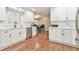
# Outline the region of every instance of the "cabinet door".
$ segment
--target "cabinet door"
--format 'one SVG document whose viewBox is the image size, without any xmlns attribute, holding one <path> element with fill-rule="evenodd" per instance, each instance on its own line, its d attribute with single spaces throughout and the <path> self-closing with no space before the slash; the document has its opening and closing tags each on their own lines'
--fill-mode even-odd
<svg viewBox="0 0 79 59">
<path fill-rule="evenodd" d="M 77 11 L 78 10 L 74 7 L 66 7 L 65 11 L 66 13 L 66 17 L 64 17 L 68 20 L 75 20 L 76 15 Z"/>
<path fill-rule="evenodd" d="M 26 39 L 26 29 L 24 27 L 23 29 L 19 29 L 18 34 L 19 38 L 17 39 L 21 40 Z"/>
<path fill-rule="evenodd" d="M 61 31 L 57 28 L 50 28 L 49 31 L 49 39 L 50 41 L 55 40 L 60 41 L 61 38 L 60 33 Z"/>
<path fill-rule="evenodd" d="M 49 28 L 49 39 L 50 41 L 55 40 L 57 39 L 56 34 L 57 36 L 56 29 L 54 28 Z"/>
<path fill-rule="evenodd" d="M 74 29 L 69 31 L 71 32 L 70 38 L 71 44 L 77 45 L 76 44 L 75 40 L 76 38 L 76 30 Z"/>
<path fill-rule="evenodd" d="M 25 28 L 23 29 L 14 29 L 13 31 L 12 38 L 13 36 L 12 41 L 14 43 L 15 43 L 20 41 L 26 38 L 26 29 Z"/>
<path fill-rule="evenodd" d="M 27 10 L 22 17 L 23 17 L 22 21 L 25 22 L 34 22 L 34 13 L 28 10 Z"/>
<path fill-rule="evenodd" d="M 62 34 L 61 32 L 62 37 L 62 41 L 66 43 L 70 43 L 70 30 L 66 29 L 62 29 Z"/>
<path fill-rule="evenodd" d="M 58 7 L 54 9 L 52 7 L 51 10 L 51 14 L 50 18 L 51 16 L 51 21 L 56 21 L 65 20 L 65 16 L 66 16 L 65 12 L 65 8 L 61 7 L 58 8 Z"/>
<path fill-rule="evenodd" d="M 0 20 L 6 20 L 6 11 L 5 7 L 0 7 Z"/>
<path fill-rule="evenodd" d="M 5 30 L 6 31 L 2 31 L 1 36 L 1 47 L 7 46 L 7 45 L 11 44 L 11 31 Z"/>
</svg>

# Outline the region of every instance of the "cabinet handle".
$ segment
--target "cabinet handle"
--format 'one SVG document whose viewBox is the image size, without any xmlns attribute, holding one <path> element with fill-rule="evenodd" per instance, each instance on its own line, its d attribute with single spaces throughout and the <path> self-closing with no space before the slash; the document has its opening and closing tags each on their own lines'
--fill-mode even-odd
<svg viewBox="0 0 79 59">
<path fill-rule="evenodd" d="M 9 36 L 11 39 L 11 34 Z"/>
<path fill-rule="evenodd" d="M 6 33 L 8 33 L 8 31 L 3 32 Z"/>
<path fill-rule="evenodd" d="M 19 36 L 20 35 L 23 33 L 19 32 Z"/>
<path fill-rule="evenodd" d="M 61 34 L 64 35 L 64 33 Z"/>
</svg>

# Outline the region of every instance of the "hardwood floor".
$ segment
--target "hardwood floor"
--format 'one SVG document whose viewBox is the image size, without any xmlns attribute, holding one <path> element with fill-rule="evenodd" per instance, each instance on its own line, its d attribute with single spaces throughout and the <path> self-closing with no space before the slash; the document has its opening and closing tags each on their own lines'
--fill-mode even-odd
<svg viewBox="0 0 79 59">
<path fill-rule="evenodd" d="M 47 32 L 44 32 L 40 33 L 37 35 L 33 37 L 22 42 L 20 42 L 14 45 L 2 50 L 3 51 L 78 51 L 79 49 L 77 48 L 76 48 L 69 46 L 57 43 L 48 41 L 48 33 Z"/>
</svg>

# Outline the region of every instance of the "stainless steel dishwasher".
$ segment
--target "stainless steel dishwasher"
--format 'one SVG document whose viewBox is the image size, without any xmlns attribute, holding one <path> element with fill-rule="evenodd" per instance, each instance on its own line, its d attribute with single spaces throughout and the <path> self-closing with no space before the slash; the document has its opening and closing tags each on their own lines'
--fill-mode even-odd
<svg viewBox="0 0 79 59">
<path fill-rule="evenodd" d="M 27 29 L 26 27 L 26 34 L 27 38 L 31 38 L 32 36 L 32 27 L 28 27 Z"/>
</svg>

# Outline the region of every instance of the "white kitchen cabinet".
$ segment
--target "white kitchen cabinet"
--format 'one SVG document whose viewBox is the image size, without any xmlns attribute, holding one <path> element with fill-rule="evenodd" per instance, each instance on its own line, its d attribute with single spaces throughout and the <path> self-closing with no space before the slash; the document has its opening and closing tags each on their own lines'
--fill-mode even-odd
<svg viewBox="0 0 79 59">
<path fill-rule="evenodd" d="M 32 36 L 35 36 L 37 33 L 37 27 L 33 26 L 32 27 Z"/>
<path fill-rule="evenodd" d="M 0 47 L 4 47 L 10 44 L 11 44 L 11 37 L 12 31 L 4 30 L 2 31 L 1 32 L 1 37 L 0 41 L 1 45 Z"/>
<path fill-rule="evenodd" d="M 65 9 L 60 7 L 58 8 L 53 8 L 55 9 L 51 8 L 51 16 L 50 14 L 51 21 L 56 21 L 65 20 L 65 15 L 66 17 L 65 10 Z"/>
<path fill-rule="evenodd" d="M 14 24 L 15 21 L 18 25 L 21 23 L 21 13 L 23 13 L 19 11 L 9 7 L 7 7 L 6 10 L 6 14 L 8 21 L 9 24 Z"/>
<path fill-rule="evenodd" d="M 0 20 L 6 20 L 6 11 L 5 7 L 0 7 Z"/>
<path fill-rule="evenodd" d="M 77 33 L 76 34 L 76 29 L 71 29 L 73 30 L 70 30 L 71 35 L 70 36 L 71 44 L 72 44 L 76 45 L 76 41 L 75 41 Z"/>
<path fill-rule="evenodd" d="M 61 34 L 62 40 L 61 38 L 62 42 L 68 43 L 71 43 L 70 34 L 71 36 L 70 30 L 66 29 L 61 29 Z"/>
<path fill-rule="evenodd" d="M 24 27 L 23 29 L 19 29 L 18 34 L 18 39 L 21 40 L 26 39 L 26 29 Z"/>
<path fill-rule="evenodd" d="M 53 27 L 50 27 L 49 30 L 49 39 L 50 41 L 55 40 L 61 41 L 61 36 L 60 33 L 61 35 L 61 30 L 58 29 Z"/>
<path fill-rule="evenodd" d="M 22 28 L 17 28 L 13 30 L 12 39 L 12 43 L 14 43 L 24 40 L 26 37 L 26 29 L 24 28 L 20 29 Z"/>
<path fill-rule="evenodd" d="M 71 44 L 76 45 L 75 41 L 76 35 L 76 29 L 64 29 L 62 32 L 62 42 L 68 43 Z M 61 28 L 61 30 L 62 30 L 62 29 Z"/>
<path fill-rule="evenodd" d="M 24 40 L 26 39 L 26 28 L 16 28 L 14 29 L 1 30 L 0 33 L 0 49 L 2 49 L 14 44 Z"/>
<path fill-rule="evenodd" d="M 29 22 L 34 22 L 34 13 L 28 10 L 27 9 L 23 15 L 22 13 L 21 19 L 22 23 Z"/>
<path fill-rule="evenodd" d="M 75 20 L 76 18 L 77 8 L 75 7 L 66 7 L 65 10 L 66 17 L 64 17 L 68 20 Z"/>
<path fill-rule="evenodd" d="M 49 41 L 54 41 L 52 40 L 61 41 L 63 43 L 64 43 L 68 44 L 66 43 L 76 45 L 75 39 L 76 37 L 76 29 L 71 29 L 65 28 L 67 29 L 63 28 L 58 28 L 50 27 L 49 30 Z"/>
<path fill-rule="evenodd" d="M 69 20 L 75 20 L 77 11 L 77 8 L 75 7 L 58 7 L 60 8 L 56 7 L 58 8 L 53 8 L 55 9 L 51 8 L 50 12 L 51 10 L 51 16 L 50 14 L 51 21 L 56 21 Z"/>
</svg>

